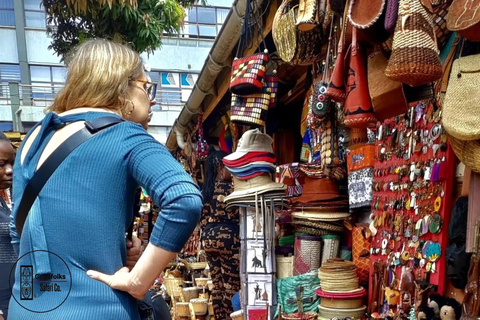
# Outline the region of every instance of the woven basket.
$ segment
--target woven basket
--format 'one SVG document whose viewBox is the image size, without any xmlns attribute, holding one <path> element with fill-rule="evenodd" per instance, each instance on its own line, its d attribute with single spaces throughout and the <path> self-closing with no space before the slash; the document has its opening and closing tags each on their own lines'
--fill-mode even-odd
<svg viewBox="0 0 480 320">
<path fill-rule="evenodd" d="M 194 287 L 190 287 L 188 288 L 183 288 L 182 292 L 183 292 L 184 301 L 187 302 L 188 302 L 192 299 L 198 298 L 198 288 Z"/>
<path fill-rule="evenodd" d="M 294 256 L 284 257 L 280 256 L 276 256 L 276 266 L 277 270 L 276 275 L 278 279 L 284 278 L 291 277 L 293 276 L 294 262 Z"/>
<path fill-rule="evenodd" d="M 317 318 L 317 313 L 313 312 L 306 312 L 300 317 L 301 316 L 297 313 L 291 314 L 282 314 L 282 319 L 287 320 L 316 320 Z"/>
<path fill-rule="evenodd" d="M 206 299 L 194 299 L 190 300 L 190 302 L 192 305 L 195 312 L 195 314 L 201 315 L 205 315 L 207 313 L 208 309 L 208 300 Z"/>
<path fill-rule="evenodd" d="M 434 32 L 433 15 L 422 4 L 420 0 L 400 0 L 398 12 L 398 18 L 393 43 L 392 53 L 385 71 L 385 75 L 392 80 L 397 81 L 413 86 L 418 86 L 438 80 L 443 73 Z"/>
<path fill-rule="evenodd" d="M 315 236 L 302 235 L 302 236 L 295 236 L 294 265 L 293 275 L 299 275 L 307 273 L 309 271 L 318 269 L 320 267 L 322 246 L 321 237 Z"/>
<path fill-rule="evenodd" d="M 452 136 L 447 134 L 449 139 L 449 143 L 453 150 L 455 154 L 465 166 L 469 168 L 475 172 L 480 173 L 480 141 L 478 140 L 464 141 L 457 139 Z"/>
<path fill-rule="evenodd" d="M 321 306 L 326 308 L 341 309 L 354 309 L 362 307 L 363 301 L 367 291 L 363 288 L 359 288 L 359 289 L 348 292 L 327 292 L 320 289 L 316 290 L 317 295 L 321 298 Z"/>
<path fill-rule="evenodd" d="M 234 320 L 244 320 L 244 315 L 243 310 L 240 310 L 236 311 L 230 314 L 231 319 Z"/>
<path fill-rule="evenodd" d="M 366 307 L 367 306 L 363 306 L 359 308 L 353 309 L 340 309 L 326 308 L 320 305 L 318 307 L 319 311 L 318 315 L 318 319 L 325 319 L 329 320 L 335 317 L 342 319 L 349 317 L 355 319 L 360 319 L 365 317 Z"/>
<path fill-rule="evenodd" d="M 340 248 L 340 236 L 336 235 L 324 235 L 323 237 L 322 235 L 323 243 L 323 247 L 321 263 L 323 264 L 324 263 L 330 259 L 338 257 Z"/>
<path fill-rule="evenodd" d="M 195 278 L 195 282 L 198 287 L 204 287 L 206 286 L 209 279 L 210 278 Z"/>
<path fill-rule="evenodd" d="M 187 302 L 177 302 L 175 305 L 176 311 L 176 315 L 179 317 L 189 317 L 190 315 L 189 303 Z"/>
<path fill-rule="evenodd" d="M 164 278 L 163 283 L 165 285 L 167 293 L 170 297 L 178 297 L 182 295 L 182 286 L 184 282 L 183 278 L 170 278 L 166 277 L 168 278 Z"/>
</svg>

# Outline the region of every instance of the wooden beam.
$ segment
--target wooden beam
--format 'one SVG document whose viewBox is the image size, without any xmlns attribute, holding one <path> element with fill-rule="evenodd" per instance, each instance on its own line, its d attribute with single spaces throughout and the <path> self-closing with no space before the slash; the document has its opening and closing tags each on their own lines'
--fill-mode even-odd
<svg viewBox="0 0 480 320">
<path fill-rule="evenodd" d="M 224 96 L 229 88 L 230 81 L 229 77 L 224 77 L 222 80 L 220 85 L 217 91 L 217 95 L 213 98 L 209 105 L 204 108 L 203 115 L 204 120 L 214 111 L 218 104 Z M 278 8 L 278 4 L 277 1 L 271 1 L 269 7 L 269 11 L 268 15 L 264 24 L 263 33 L 263 37 L 266 37 L 272 29 L 273 21 L 275 15 Z M 257 51 L 258 46 L 251 46 L 253 47 L 248 49 L 244 52 L 244 56 L 250 55 Z"/>
</svg>

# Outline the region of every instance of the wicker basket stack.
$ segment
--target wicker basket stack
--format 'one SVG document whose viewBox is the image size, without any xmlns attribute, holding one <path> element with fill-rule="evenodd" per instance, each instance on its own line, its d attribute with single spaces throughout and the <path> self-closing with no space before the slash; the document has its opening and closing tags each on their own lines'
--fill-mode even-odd
<svg viewBox="0 0 480 320">
<path fill-rule="evenodd" d="M 319 268 L 318 273 L 321 285 L 321 289 L 316 290 L 317 295 L 322 298 L 319 307 L 319 319 L 323 320 L 335 317 L 344 318 L 348 317 L 355 318 L 362 318 L 366 310 L 364 303 L 366 292 L 364 288 L 360 287 L 354 263 L 340 259 L 330 259 Z"/>
</svg>

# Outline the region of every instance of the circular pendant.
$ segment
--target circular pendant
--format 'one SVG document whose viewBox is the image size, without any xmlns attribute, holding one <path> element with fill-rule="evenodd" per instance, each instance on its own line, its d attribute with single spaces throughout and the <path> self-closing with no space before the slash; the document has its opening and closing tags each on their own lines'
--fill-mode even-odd
<svg viewBox="0 0 480 320">
<path fill-rule="evenodd" d="M 435 212 L 439 212 L 441 207 L 442 201 L 441 197 L 439 196 L 438 196 L 435 201 L 434 204 L 434 210 Z"/>
</svg>

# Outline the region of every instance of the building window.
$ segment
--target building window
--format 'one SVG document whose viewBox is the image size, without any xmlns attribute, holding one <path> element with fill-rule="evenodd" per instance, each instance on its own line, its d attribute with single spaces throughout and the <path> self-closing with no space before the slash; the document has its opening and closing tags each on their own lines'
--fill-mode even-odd
<svg viewBox="0 0 480 320">
<path fill-rule="evenodd" d="M 176 104 L 180 104 L 184 103 L 195 83 L 198 77 L 198 74 L 180 73 L 161 71 L 152 71 L 147 74 L 153 82 L 157 83 L 157 96 L 156 94 L 157 105 L 152 108 L 156 111 L 161 110 L 161 105 Z"/>
<path fill-rule="evenodd" d="M 216 37 L 230 10 L 226 8 L 195 6 L 187 11 L 187 16 L 185 20 L 184 26 L 181 31 L 181 36 L 191 38 L 207 38 L 212 39 Z"/>
<path fill-rule="evenodd" d="M 2 97 L 6 96 L 9 91 L 8 83 L 11 82 L 20 82 L 21 78 L 20 73 L 20 67 L 19 65 L 11 64 L 0 64 L 0 97 Z"/>
<path fill-rule="evenodd" d="M 13 6 L 14 2 L 13 1 L 15 0 L 0 0 L 0 26 L 15 26 L 14 8 Z"/>
<path fill-rule="evenodd" d="M 57 93 L 64 84 L 66 77 L 66 67 L 39 66 L 31 65 L 30 69 L 32 85 L 32 98 L 38 98 L 53 99 L 55 93 Z"/>
<path fill-rule="evenodd" d="M 46 15 L 42 5 L 41 4 L 41 0 L 24 0 L 25 17 L 25 21 L 26 27 L 41 28 L 46 28 Z"/>
</svg>

